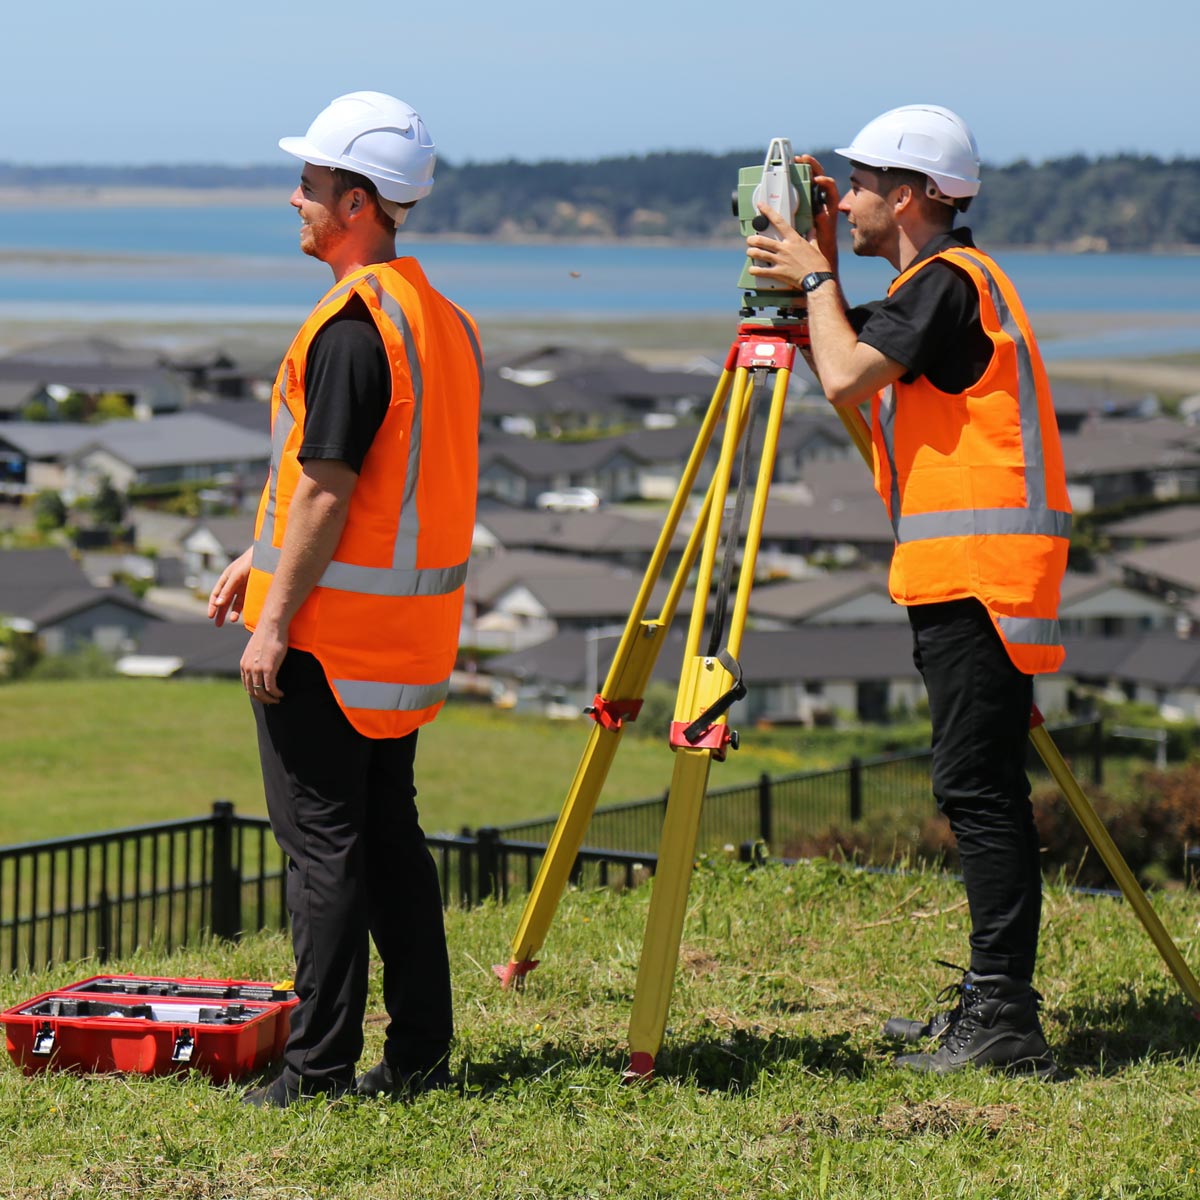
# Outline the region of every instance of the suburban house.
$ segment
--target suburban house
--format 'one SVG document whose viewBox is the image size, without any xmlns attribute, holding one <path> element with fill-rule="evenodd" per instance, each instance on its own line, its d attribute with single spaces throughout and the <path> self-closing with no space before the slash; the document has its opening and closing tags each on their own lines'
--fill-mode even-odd
<svg viewBox="0 0 1200 1200">
<path fill-rule="evenodd" d="M 64 654 L 90 643 L 114 655 L 136 644 L 146 628 L 162 618 L 122 588 L 95 588 L 84 572 L 64 549 L 9 549 L 0 551 L 0 623 L 20 633 L 35 635 L 47 654 Z"/>
<path fill-rule="evenodd" d="M 1152 499 L 1162 501 L 1200 493 L 1200 450 L 1193 431 L 1179 421 L 1163 417 L 1133 418 L 1121 419 L 1089 418 L 1074 432 L 1062 435 L 1062 446 L 1072 504 L 1077 513 L 1112 507 L 1131 501 Z"/>
<path fill-rule="evenodd" d="M 209 516 L 199 520 L 181 535 L 180 540 L 186 583 L 190 588 L 206 594 L 211 591 L 222 571 L 252 544 L 255 520 L 252 515 L 224 517 Z"/>
<path fill-rule="evenodd" d="M 1105 524 L 1104 532 L 1114 552 L 1140 549 L 1171 541 L 1200 538 L 1200 504 L 1180 504 L 1165 508 L 1160 508 Z"/>
<path fill-rule="evenodd" d="M 213 418 L 191 413 L 177 413 L 147 421 L 119 420 L 88 427 L 91 436 L 67 455 L 64 471 L 68 486 L 77 494 L 93 493 L 102 478 L 107 477 L 119 491 L 127 491 L 133 487 L 213 481 L 224 485 L 240 499 L 251 493 L 256 499 L 269 465 L 270 437 L 266 431 L 255 433 Z"/>
<path fill-rule="evenodd" d="M 96 426 L 72 423 L 13 421 L 0 424 L 0 484 L 15 494 L 33 494 L 42 489 L 68 491 L 67 459 L 72 453 L 95 437 Z"/>
</svg>

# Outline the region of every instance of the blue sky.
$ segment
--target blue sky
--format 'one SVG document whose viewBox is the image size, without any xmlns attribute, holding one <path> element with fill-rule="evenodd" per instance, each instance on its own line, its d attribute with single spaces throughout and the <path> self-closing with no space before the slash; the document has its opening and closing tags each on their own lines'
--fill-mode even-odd
<svg viewBox="0 0 1200 1200">
<path fill-rule="evenodd" d="M 345 91 L 371 87 L 400 95 L 422 112 L 444 156 L 453 161 L 593 157 L 674 149 L 726 150 L 763 146 L 774 136 L 789 136 L 797 149 L 843 143 L 871 117 L 895 105 L 923 100 L 952 106 L 973 126 L 986 162 L 1123 152 L 1200 157 L 1200 7 L 1192 0 L 1147 0 L 1125 9 L 1012 0 L 1003 4 L 939 6 L 944 22 L 911 19 L 928 5 L 877 3 L 750 5 L 614 0 L 580 4 L 535 0 L 505 5 L 466 0 L 437 5 L 338 3 L 333 0 L 212 0 L 187 6 L 147 0 L 57 0 L 8 7 L 4 18 L 5 61 L 0 77 L 0 160 L 23 163 L 278 162 L 277 138 L 301 132 L 326 101 Z"/>
</svg>

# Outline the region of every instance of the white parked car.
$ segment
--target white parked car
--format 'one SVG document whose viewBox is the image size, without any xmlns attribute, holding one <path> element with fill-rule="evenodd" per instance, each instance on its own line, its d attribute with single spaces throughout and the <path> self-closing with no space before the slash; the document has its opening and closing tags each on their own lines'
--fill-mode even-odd
<svg viewBox="0 0 1200 1200">
<path fill-rule="evenodd" d="M 578 512 L 596 510 L 601 502 L 599 495 L 588 487 L 567 487 L 542 493 L 536 497 L 536 506 L 541 509 L 556 512 Z"/>
</svg>

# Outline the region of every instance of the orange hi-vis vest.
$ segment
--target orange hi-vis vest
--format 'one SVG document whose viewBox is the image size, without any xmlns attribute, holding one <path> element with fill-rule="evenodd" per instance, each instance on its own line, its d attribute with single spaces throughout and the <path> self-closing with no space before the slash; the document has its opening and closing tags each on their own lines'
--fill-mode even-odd
<svg viewBox="0 0 1200 1200">
<path fill-rule="evenodd" d="M 920 262 L 894 280 L 889 294 L 941 257 L 964 271 L 978 288 L 981 323 L 994 348 L 984 375 L 961 395 L 939 391 L 923 376 L 912 383 L 897 382 L 873 399 L 872 416 L 876 488 L 887 507 L 896 540 L 888 589 L 899 604 L 914 605 L 975 597 L 986 607 L 1015 667 L 1028 675 L 1056 671 L 1065 657 L 1057 615 L 1061 582 L 1066 568 L 1071 518 L 1061 447 L 1049 384 L 1032 330 L 1012 284 L 989 257 L 971 247 L 953 247 Z"/>
<path fill-rule="evenodd" d="M 359 269 L 335 285 L 317 305 L 295 337 L 281 365 L 272 394 L 272 462 L 259 506 L 244 621 L 253 630 L 281 555 L 291 500 L 302 471 L 297 455 L 304 435 L 306 364 L 312 340 L 355 294 L 362 298 L 381 336 L 391 369 L 391 401 L 354 486 L 343 534 L 326 570 L 289 625 L 288 646 L 311 652 L 320 662 L 340 706 L 356 730 L 371 738 L 402 737 L 435 717 L 447 695 L 458 646 L 466 574 L 474 527 L 482 366 L 477 329 L 469 316 L 433 289 L 415 260 L 407 258 Z"/>
</svg>

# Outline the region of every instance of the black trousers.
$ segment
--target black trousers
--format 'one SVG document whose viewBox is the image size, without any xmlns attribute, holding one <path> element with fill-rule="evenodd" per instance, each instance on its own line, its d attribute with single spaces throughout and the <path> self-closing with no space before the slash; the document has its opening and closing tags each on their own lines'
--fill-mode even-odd
<svg viewBox="0 0 1200 1200">
<path fill-rule="evenodd" d="M 1038 836 L 1029 799 L 1030 785 L 1024 769 L 1032 704 L 1032 678 L 1014 667 L 984 606 L 973 598 L 908 608 L 914 639 L 914 661 L 926 684 L 932 727 L 932 786 L 939 808 L 946 815 L 957 842 L 972 924 L 970 969 L 981 974 L 1002 974 L 1025 980 L 1032 979 L 1037 950 L 1041 908 L 1041 880 Z"/>
<path fill-rule="evenodd" d="M 400 739 L 370 739 L 357 732 L 342 713 L 314 656 L 290 649 L 278 677 L 284 699 L 275 706 L 254 705 L 267 804 L 274 834 L 288 857 L 287 896 L 296 961 L 295 988 L 299 996 L 283 1061 L 288 1082 L 312 1088 L 352 1083 L 361 1052 L 368 982 L 369 933 L 382 959 L 385 1005 L 389 1018 L 383 1057 L 399 1070 L 426 1070 L 446 1060 L 452 1032 L 450 979 L 438 874 L 419 824 L 413 779 L 417 732 Z"/>
</svg>

